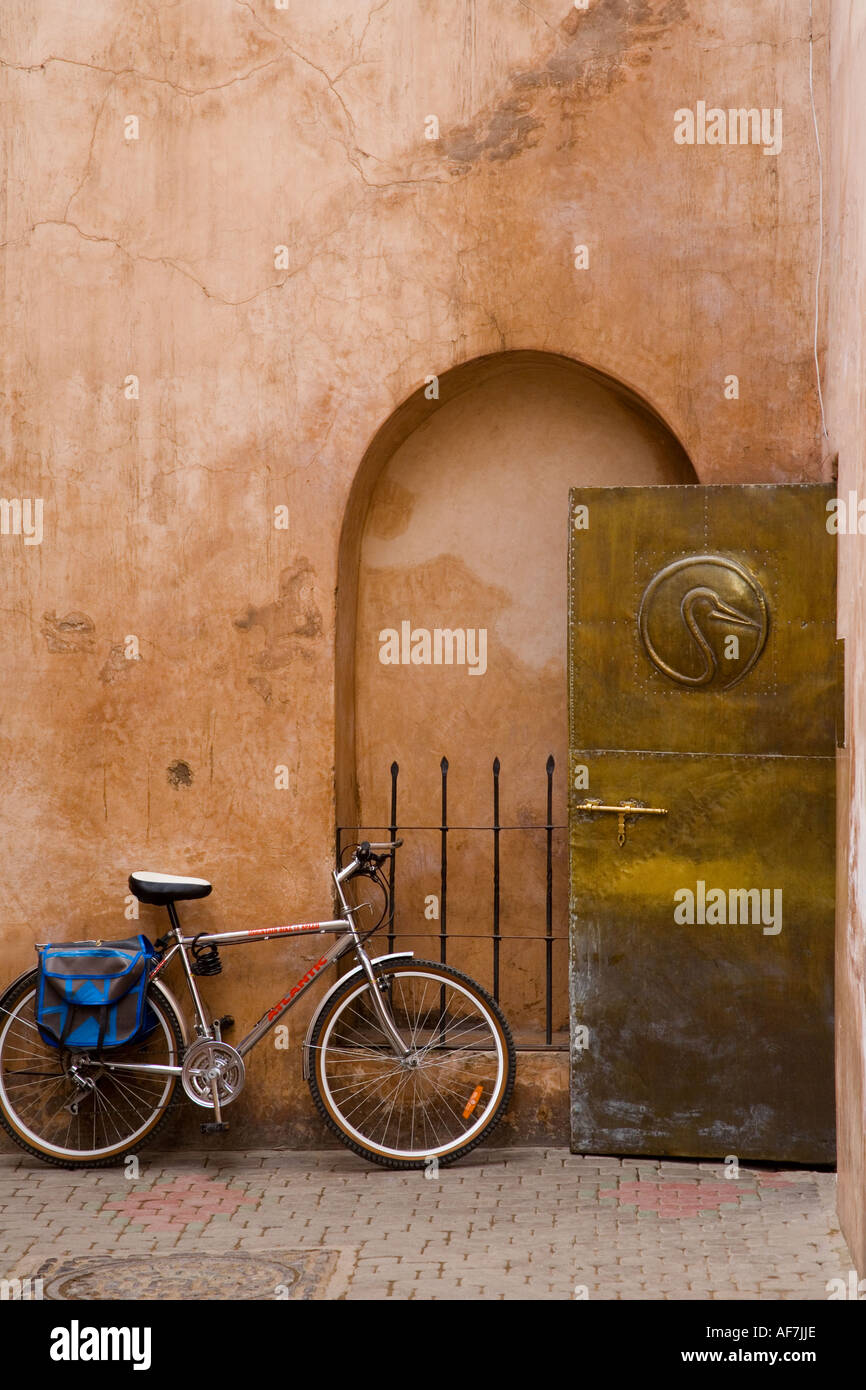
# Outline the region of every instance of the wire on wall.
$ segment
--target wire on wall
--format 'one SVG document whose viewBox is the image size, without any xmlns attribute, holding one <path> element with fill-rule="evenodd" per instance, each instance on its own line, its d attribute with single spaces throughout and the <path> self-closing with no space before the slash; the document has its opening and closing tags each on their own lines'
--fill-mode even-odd
<svg viewBox="0 0 866 1390">
<path fill-rule="evenodd" d="M 823 158 L 814 95 L 813 56 L 813 0 L 809 0 L 809 83 L 811 107 L 818 158 L 819 204 L 819 243 L 818 260 L 815 283 L 815 304 L 813 350 L 823 435 L 828 438 L 818 350 L 820 311 L 820 290 L 823 256 L 824 227 L 823 192 Z"/>
</svg>

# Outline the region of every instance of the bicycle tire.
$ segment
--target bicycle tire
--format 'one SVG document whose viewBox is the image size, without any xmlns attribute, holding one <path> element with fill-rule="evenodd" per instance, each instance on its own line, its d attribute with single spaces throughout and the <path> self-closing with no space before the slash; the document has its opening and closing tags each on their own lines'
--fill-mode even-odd
<svg viewBox="0 0 866 1390">
<path fill-rule="evenodd" d="M 492 1023 L 496 1042 L 501 1050 L 501 1072 L 496 1089 L 482 1115 L 483 1122 L 469 1128 L 464 1136 L 456 1135 L 443 1145 L 425 1144 L 416 1151 L 403 1152 L 388 1145 L 374 1143 L 359 1133 L 357 1125 L 347 1123 L 325 1075 L 330 1039 L 349 1006 L 370 993 L 367 978 L 352 974 L 324 1001 L 313 1027 L 310 1040 L 312 1059 L 309 1075 L 309 1085 L 316 1107 L 328 1126 L 348 1148 L 370 1161 L 391 1169 L 402 1170 L 428 1169 L 433 1158 L 439 1167 L 447 1166 L 466 1156 L 490 1136 L 505 1114 L 513 1091 L 516 1068 L 516 1055 L 509 1026 L 499 1007 L 486 991 L 470 977 L 448 965 L 409 958 L 373 966 L 377 979 L 415 976 L 441 982 L 441 988 L 450 987 L 475 1000 Z M 425 1058 L 437 1050 L 432 1043 L 421 1050 Z M 434 1035 L 442 1025 L 438 1022 L 427 1030 Z M 479 1058 L 488 1055 L 480 1046 L 476 1051 Z M 463 1095 L 467 1094 L 469 1081 L 464 1081 Z M 387 1049 L 380 1047 L 383 1059 L 388 1056 Z M 474 1089 L 466 1098 L 471 1105 Z M 364 1049 L 369 1059 L 371 1049 L 367 1045 Z"/>
</svg>

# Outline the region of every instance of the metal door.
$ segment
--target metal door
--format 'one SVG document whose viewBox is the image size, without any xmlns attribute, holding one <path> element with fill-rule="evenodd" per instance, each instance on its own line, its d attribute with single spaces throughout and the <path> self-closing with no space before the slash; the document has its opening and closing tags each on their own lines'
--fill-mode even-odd
<svg viewBox="0 0 866 1390">
<path fill-rule="evenodd" d="M 571 495 L 569 596 L 572 1146 L 577 1152 L 636 1153 L 830 1162 L 834 1161 L 833 983 L 836 698 L 835 543 L 826 526 L 828 486 L 681 486 L 574 490 Z"/>
</svg>

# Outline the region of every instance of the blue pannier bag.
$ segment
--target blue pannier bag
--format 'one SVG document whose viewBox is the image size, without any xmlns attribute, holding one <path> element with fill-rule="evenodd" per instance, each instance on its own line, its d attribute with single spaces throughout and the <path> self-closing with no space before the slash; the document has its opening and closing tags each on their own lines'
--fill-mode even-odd
<svg viewBox="0 0 866 1390">
<path fill-rule="evenodd" d="M 86 941 L 51 944 L 40 947 L 36 1000 L 36 1019 L 41 1037 L 48 1045 L 84 1050 L 95 1050 L 127 1044 L 145 1035 L 156 1026 L 157 1020 L 146 1000 L 150 962 L 155 953 L 151 943 L 144 934 L 118 941 Z"/>
</svg>

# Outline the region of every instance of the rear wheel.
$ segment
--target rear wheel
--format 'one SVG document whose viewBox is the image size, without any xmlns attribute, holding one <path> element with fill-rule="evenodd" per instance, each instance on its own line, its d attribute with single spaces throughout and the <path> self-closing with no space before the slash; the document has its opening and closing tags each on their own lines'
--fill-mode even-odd
<svg viewBox="0 0 866 1390">
<path fill-rule="evenodd" d="M 35 1022 L 36 970 L 14 983 L 0 1001 L 0 1123 L 20 1147 L 46 1162 L 69 1169 L 110 1166 L 151 1139 L 164 1123 L 175 1094 L 178 1077 L 109 1070 L 107 1064 L 136 1063 L 180 1066 L 183 1050 L 183 1035 L 177 1015 L 158 985 L 151 985 L 146 999 L 157 1023 L 145 1038 L 121 1047 L 111 1047 L 102 1059 L 44 1043 Z"/>
<path fill-rule="evenodd" d="M 508 1024 L 495 1002 L 475 981 L 449 966 L 407 959 L 374 966 L 376 980 L 396 1026 L 410 1053 L 402 1059 L 396 1055 L 376 1015 L 366 975 L 351 975 L 325 1003 L 313 1027 L 310 1084 L 315 1103 L 331 1128 L 351 1149 L 388 1168 L 417 1169 L 448 1164 L 465 1155 L 490 1135 L 506 1110 L 514 1084 L 515 1052 Z"/>
</svg>

